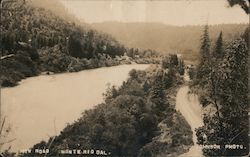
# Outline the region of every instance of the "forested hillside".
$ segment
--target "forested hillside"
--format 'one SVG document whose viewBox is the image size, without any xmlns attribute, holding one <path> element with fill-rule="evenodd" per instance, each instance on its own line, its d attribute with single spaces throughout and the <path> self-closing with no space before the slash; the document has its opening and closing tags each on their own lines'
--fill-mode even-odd
<svg viewBox="0 0 250 157">
<path fill-rule="evenodd" d="M 115 37 L 119 41 L 131 47 L 137 47 L 143 49 L 152 49 L 161 52 L 165 54 L 170 53 L 178 53 L 183 54 L 184 59 L 193 61 L 197 60 L 198 56 L 201 33 L 204 26 L 175 26 L 167 25 L 159 23 L 132 23 L 110 22 L 105 22 L 101 23 L 95 23 L 91 25 L 98 30 L 109 33 Z M 229 40 L 233 37 L 238 35 L 243 32 L 247 26 L 247 24 L 223 24 L 219 25 L 215 25 L 209 26 L 209 34 L 212 41 L 216 39 L 219 32 L 223 30 L 224 39 L 225 41 Z"/>
<path fill-rule="evenodd" d="M 93 30 L 73 22 L 74 20 L 66 21 L 50 11 L 43 8 L 35 7 L 33 3 L 28 1 L 4 1 L 1 13 L 1 44 L 0 46 L 2 50 L 1 57 L 1 81 L 3 86 L 13 86 L 20 80 L 23 78 L 36 75 L 44 71 L 60 72 L 69 71 L 76 71 L 103 66 L 110 66 L 119 64 L 117 59 L 113 59 L 117 56 L 123 55 L 126 51 L 125 47 L 109 35 Z"/>
</svg>

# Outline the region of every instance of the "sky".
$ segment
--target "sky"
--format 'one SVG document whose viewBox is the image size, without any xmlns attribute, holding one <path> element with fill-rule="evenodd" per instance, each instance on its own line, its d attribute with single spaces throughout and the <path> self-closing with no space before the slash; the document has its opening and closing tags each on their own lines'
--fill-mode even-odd
<svg viewBox="0 0 250 157">
<path fill-rule="evenodd" d="M 109 21 L 128 22 L 153 22 L 162 23 L 170 25 L 176 25 L 180 26 L 187 25 L 200 25 L 207 24 L 211 25 L 218 24 L 243 23 L 249 23 L 249 17 L 239 6 L 229 7 L 226 0 L 60 0 L 66 7 L 68 11 L 72 13 L 79 19 L 84 21 L 88 23 L 96 23 Z"/>
</svg>

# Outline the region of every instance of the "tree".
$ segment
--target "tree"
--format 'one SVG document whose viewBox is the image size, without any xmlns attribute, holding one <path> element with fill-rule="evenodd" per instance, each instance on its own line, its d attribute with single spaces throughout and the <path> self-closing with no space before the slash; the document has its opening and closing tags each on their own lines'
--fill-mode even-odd
<svg viewBox="0 0 250 157">
<path fill-rule="evenodd" d="M 83 57 L 83 54 L 81 50 L 82 50 L 82 46 L 79 40 L 79 37 L 74 35 L 72 35 L 69 37 L 68 46 L 68 50 L 71 56 L 81 58 Z"/>
<path fill-rule="evenodd" d="M 162 65 L 161 65 L 163 69 L 165 69 L 169 68 L 169 69 L 177 67 L 179 63 L 178 56 L 175 54 L 170 54 L 169 56 L 165 56 L 162 60 Z"/>
<path fill-rule="evenodd" d="M 219 35 L 219 36 L 215 44 L 214 52 L 213 53 L 213 57 L 215 57 L 217 59 L 222 59 L 224 55 L 223 44 L 223 36 L 221 31 Z"/>
<path fill-rule="evenodd" d="M 161 63 L 161 67 L 164 69 L 170 68 L 169 67 L 169 58 L 170 57 L 166 56 L 164 57 L 163 58 Z"/>
<path fill-rule="evenodd" d="M 178 67 L 178 71 L 180 75 L 184 75 L 185 71 L 185 65 L 183 60 L 181 59 L 179 59 Z"/>
<path fill-rule="evenodd" d="M 129 72 L 129 76 L 132 78 L 130 79 L 137 79 L 138 77 L 137 71 L 134 69 L 133 69 Z"/>
<path fill-rule="evenodd" d="M 249 14 L 249 0 L 227 0 L 230 6 L 232 7 L 236 5 L 238 5 L 244 10 L 246 14 Z"/>
<path fill-rule="evenodd" d="M 202 62 L 209 59 L 210 53 L 210 42 L 208 28 L 209 30 L 208 25 L 206 25 L 204 29 L 203 35 L 201 39 L 201 45 L 200 49 L 201 61 Z"/>
<path fill-rule="evenodd" d="M 214 115 L 204 116 L 203 120 L 204 122 L 204 126 L 198 129 L 197 133 L 199 144 L 220 144 L 222 148 L 219 150 L 210 150 L 204 149 L 205 155 L 212 156 L 237 156 L 242 156 L 247 154 L 248 150 L 248 80 L 247 63 L 248 51 L 244 40 L 240 38 L 235 40 L 229 44 L 225 51 L 226 51 L 226 55 L 224 59 L 220 63 L 217 67 L 212 67 L 212 75 L 209 84 L 206 89 L 209 92 L 208 97 L 212 100 L 211 103 L 215 103 L 217 111 L 216 110 L 217 114 Z M 247 149 L 225 149 L 225 144 L 241 144 Z"/>
<path fill-rule="evenodd" d="M 178 56 L 175 54 L 171 54 L 170 57 L 170 65 L 171 67 L 175 67 L 178 66 Z"/>
<path fill-rule="evenodd" d="M 164 90 L 165 86 L 164 77 L 164 72 L 162 71 L 158 71 L 154 79 L 153 85 L 150 91 L 150 99 L 153 103 L 154 104 L 153 109 L 152 108 L 154 115 L 155 113 L 158 117 L 162 117 L 163 115 L 163 113 L 162 112 L 166 110 L 169 106 L 168 101 L 167 102 Z"/>
<path fill-rule="evenodd" d="M 247 61 L 248 55 L 248 49 L 245 41 L 248 41 L 248 33 L 244 33 L 241 38 L 235 39 L 229 43 L 224 52 L 223 45 L 223 38 L 221 32 L 216 42 L 216 43 L 213 55 L 221 60 L 213 60 L 204 64 L 199 64 L 201 65 L 198 70 L 200 80 L 206 80 L 208 81 L 198 82 L 199 85 L 205 93 L 203 96 L 206 97 L 206 104 L 211 105 L 215 105 L 216 109 L 216 114 L 205 114 L 203 118 L 204 125 L 196 130 L 196 134 L 198 139 L 198 144 L 205 145 L 217 144 L 222 147 L 219 149 L 203 149 L 204 156 L 243 156 L 248 154 L 249 148 L 249 144 L 248 129 L 249 125 L 248 118 L 248 94 L 249 90 L 248 85 L 248 65 Z M 230 6 L 239 5 L 244 9 L 247 14 L 249 13 L 249 6 L 246 0 L 228 0 Z M 224 145 L 236 144 L 243 145 L 243 149 L 226 149 Z M 207 72 L 203 69 L 207 69 L 205 65 L 207 65 L 208 69 Z M 200 102 L 204 105 L 204 102 Z"/>
<path fill-rule="evenodd" d="M 237 121 L 243 114 L 243 112 L 246 112 L 248 107 L 248 98 L 247 100 L 248 94 L 248 73 L 247 69 L 248 65 L 247 60 L 248 54 L 248 50 L 245 43 L 243 39 L 239 38 L 230 43 L 227 49 L 226 48 L 227 54 L 226 58 L 222 63 L 221 62 L 219 76 L 220 74 L 220 80 L 218 92 L 218 96 L 222 99 L 223 104 L 223 108 L 221 109 L 224 109 L 229 108 L 226 110 L 222 111 L 223 116 L 227 117 L 227 116 L 235 121 Z M 234 113 L 231 116 L 230 113 Z M 239 116 L 237 117 L 233 118 L 235 117 L 233 116 Z M 227 110 L 230 109 L 229 111 Z"/>
<path fill-rule="evenodd" d="M 190 65 L 192 66 L 187 69 L 188 75 L 191 81 L 192 80 L 193 80 L 195 76 L 196 71 L 193 65 Z"/>
<path fill-rule="evenodd" d="M 208 25 L 206 25 L 204 29 L 203 35 L 201 39 L 200 54 L 200 62 L 197 68 L 196 81 L 194 82 L 199 82 L 199 85 L 203 86 L 205 84 L 210 80 L 208 80 L 209 78 L 205 76 L 209 75 L 211 72 L 211 68 L 210 51 L 210 42 L 208 29 Z"/>
<path fill-rule="evenodd" d="M 242 35 L 242 37 L 245 41 L 249 49 L 249 30 L 250 32 L 249 28 L 248 26 Z"/>
</svg>

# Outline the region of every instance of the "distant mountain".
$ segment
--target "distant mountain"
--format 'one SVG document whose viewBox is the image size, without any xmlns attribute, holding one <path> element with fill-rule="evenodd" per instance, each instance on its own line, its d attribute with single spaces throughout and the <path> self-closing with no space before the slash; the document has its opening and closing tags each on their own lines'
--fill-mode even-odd
<svg viewBox="0 0 250 157">
<path fill-rule="evenodd" d="M 100 31 L 111 34 L 115 38 L 119 41 L 127 46 L 132 47 L 137 47 L 143 49 L 152 49 L 164 53 L 179 53 L 183 54 L 185 60 L 195 60 L 197 55 L 199 51 L 200 41 L 204 26 L 176 26 L 166 25 L 159 23 L 132 23 L 110 22 L 104 22 L 102 23 L 93 23 L 92 27 Z M 212 41 L 217 38 L 221 30 L 223 33 L 223 37 L 225 41 L 244 32 L 248 24 L 223 24 L 221 25 L 217 25 L 209 26 L 209 34 Z"/>
</svg>

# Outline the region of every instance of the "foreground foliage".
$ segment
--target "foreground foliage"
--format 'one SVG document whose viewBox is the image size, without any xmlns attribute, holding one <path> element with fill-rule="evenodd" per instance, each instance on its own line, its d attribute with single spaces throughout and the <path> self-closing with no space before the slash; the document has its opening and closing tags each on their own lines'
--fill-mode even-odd
<svg viewBox="0 0 250 157">
<path fill-rule="evenodd" d="M 193 83 L 193 90 L 199 94 L 201 103 L 206 111 L 203 118 L 204 126 L 197 129 L 198 144 L 205 145 L 211 145 L 215 144 L 220 146 L 220 149 L 208 149 L 204 148 L 203 151 L 204 155 L 209 156 L 239 156 L 246 155 L 249 149 L 248 144 L 249 140 L 248 135 L 248 101 L 249 103 L 248 94 L 248 65 L 247 61 L 248 57 L 248 48 L 246 43 L 247 39 L 245 34 L 240 38 L 233 39 L 230 43 L 223 44 L 222 33 L 219 36 L 213 53 L 209 53 L 209 48 L 205 50 L 201 48 L 202 52 L 206 52 L 209 56 L 202 56 L 202 60 L 197 69 L 196 77 Z M 232 144 L 239 145 L 237 149 L 228 148 L 227 145 L 234 145 Z M 207 42 L 202 42 L 202 45 L 209 45 Z M 215 112 L 207 112 L 212 109 Z"/>
</svg>

